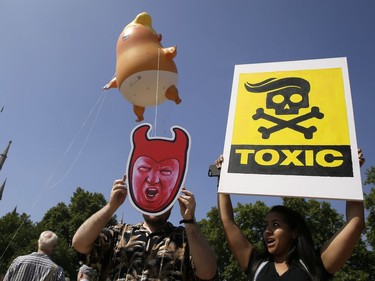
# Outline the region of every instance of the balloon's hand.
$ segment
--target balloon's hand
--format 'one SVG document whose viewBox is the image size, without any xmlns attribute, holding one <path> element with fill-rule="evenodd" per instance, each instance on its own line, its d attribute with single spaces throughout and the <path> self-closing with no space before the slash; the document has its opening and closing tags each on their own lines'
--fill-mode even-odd
<svg viewBox="0 0 375 281">
<path fill-rule="evenodd" d="M 117 86 L 117 84 L 116 77 L 114 78 L 101 89 L 106 90 L 107 90 L 111 88 L 116 88 Z"/>
</svg>

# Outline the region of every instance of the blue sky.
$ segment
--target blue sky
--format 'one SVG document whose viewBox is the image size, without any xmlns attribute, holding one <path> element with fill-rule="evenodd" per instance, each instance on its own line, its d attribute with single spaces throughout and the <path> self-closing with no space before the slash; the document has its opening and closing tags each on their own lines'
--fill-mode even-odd
<svg viewBox="0 0 375 281">
<path fill-rule="evenodd" d="M 183 102 L 178 106 L 167 102 L 156 108 L 146 108 L 145 122 L 156 124 L 156 135 L 170 138 L 170 126 L 180 125 L 190 132 L 192 142 L 186 187 L 194 192 L 197 198 L 197 218 L 201 220 L 216 203 L 216 181 L 207 176 L 207 168 L 223 150 L 234 68 L 235 64 L 243 64 L 342 57 L 347 56 L 358 145 L 364 150 L 367 161 L 362 171 L 375 164 L 375 152 L 373 148 L 375 111 L 374 46 L 375 2 L 370 0 L 351 1 L 347 0 L 317 1 L 285 0 L 191 1 L 132 1 L 66 0 L 51 1 L 1 0 L 0 5 L 0 107 L 5 106 L 0 116 L 0 151 L 5 148 L 9 140 L 13 141 L 7 160 L 0 174 L 0 184 L 7 178 L 7 182 L 0 205 L 0 217 L 9 212 L 16 206 L 19 213 L 28 213 L 33 221 L 40 221 L 44 213 L 59 202 L 69 203 L 74 191 L 79 186 L 90 192 L 101 192 L 108 199 L 113 181 L 123 176 L 130 147 L 129 137 L 132 130 L 137 124 L 131 106 L 116 89 L 105 93 L 100 89 L 114 76 L 116 59 L 115 54 L 116 41 L 123 27 L 142 11 L 151 13 L 155 30 L 163 34 L 163 47 L 177 45 L 178 51 L 175 61 L 179 72 L 178 88 Z M 141 221 L 141 217 L 128 200 L 116 213 L 130 223 Z M 258 198 L 270 205 L 280 202 L 279 198 L 235 195 L 234 202 L 253 202 Z M 171 219 L 175 224 L 181 219 L 176 205 Z M 341 212 L 345 203 L 341 201 L 332 201 L 333 206 Z"/>
</svg>

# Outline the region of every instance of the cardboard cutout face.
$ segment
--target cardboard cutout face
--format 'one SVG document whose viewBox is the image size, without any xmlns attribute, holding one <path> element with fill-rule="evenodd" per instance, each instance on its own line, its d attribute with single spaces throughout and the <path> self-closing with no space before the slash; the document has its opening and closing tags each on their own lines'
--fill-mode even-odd
<svg viewBox="0 0 375 281">
<path fill-rule="evenodd" d="M 182 127 L 173 127 L 171 130 L 174 135 L 172 139 L 158 138 L 149 138 L 148 133 L 151 127 L 151 124 L 142 124 L 134 129 L 132 133 L 131 140 L 133 147 L 130 153 L 128 164 L 128 184 L 131 201 L 135 208 L 144 214 L 149 215 L 159 215 L 164 213 L 170 209 L 173 205 L 178 196 L 179 192 L 182 188 L 187 169 L 187 165 L 190 146 L 190 139 L 188 134 Z"/>
<path fill-rule="evenodd" d="M 166 205 L 171 194 L 173 194 L 173 189 L 175 188 L 179 171 L 179 162 L 175 159 L 168 159 L 160 161 L 159 162 L 147 156 L 141 156 L 135 161 L 133 171 L 133 179 L 132 179 L 134 190 L 134 199 L 142 206 L 147 206 L 155 210 L 159 209 Z"/>
</svg>

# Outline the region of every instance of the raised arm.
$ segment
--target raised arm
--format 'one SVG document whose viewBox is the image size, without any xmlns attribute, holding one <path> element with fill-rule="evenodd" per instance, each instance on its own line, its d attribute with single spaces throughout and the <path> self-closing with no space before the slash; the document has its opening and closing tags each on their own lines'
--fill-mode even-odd
<svg viewBox="0 0 375 281">
<path fill-rule="evenodd" d="M 339 230 L 335 234 L 326 244 L 322 249 L 321 256 L 323 264 L 328 272 L 334 273 L 342 267 L 352 254 L 356 246 L 365 227 L 364 210 L 364 206 L 363 202 L 353 201 L 346 201 L 346 224 Z M 358 153 L 360 165 L 362 166 L 365 160 L 361 151 L 359 148 Z"/>
<path fill-rule="evenodd" d="M 249 260 L 254 249 L 254 247 L 243 233 L 236 223 L 234 218 L 233 211 L 232 203 L 229 194 L 218 193 L 218 208 L 222 225 L 224 229 L 224 233 L 228 244 L 232 253 L 242 269 L 246 270 L 248 266 Z M 220 168 L 223 161 L 223 157 L 221 156 L 215 163 L 218 168 Z"/>
<path fill-rule="evenodd" d="M 190 220 L 194 221 L 196 204 L 195 198 L 193 193 L 185 189 L 183 191 L 184 194 L 180 195 L 178 199 L 181 213 L 183 220 L 188 221 L 185 225 L 185 228 L 188 240 L 190 252 L 196 270 L 196 274 L 199 279 L 204 280 L 209 280 L 213 279 L 216 275 L 217 267 L 217 263 L 215 254 L 212 248 L 204 236 L 198 224 L 189 222 Z"/>
<path fill-rule="evenodd" d="M 247 269 L 250 257 L 254 248 L 247 238 L 242 232 L 235 222 L 233 214 L 233 210 L 231 200 L 229 195 L 227 194 L 218 193 L 218 206 L 221 222 L 224 229 L 224 233 L 228 244 L 232 253 L 242 269 L 245 270 Z"/>
<path fill-rule="evenodd" d="M 119 179 L 114 182 L 110 197 L 109 203 L 89 218 L 79 227 L 74 236 L 72 241 L 72 245 L 75 250 L 83 254 L 88 254 L 91 249 L 93 244 L 99 235 L 102 230 L 111 218 L 117 209 L 121 206 L 125 199 L 127 195 L 127 189 L 125 185 L 125 181 L 126 177 L 123 179 Z"/>
</svg>

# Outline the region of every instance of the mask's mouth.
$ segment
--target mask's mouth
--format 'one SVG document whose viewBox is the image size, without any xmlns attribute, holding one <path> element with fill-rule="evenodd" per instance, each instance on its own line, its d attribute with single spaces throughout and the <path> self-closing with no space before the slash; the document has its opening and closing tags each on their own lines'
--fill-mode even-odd
<svg viewBox="0 0 375 281">
<path fill-rule="evenodd" d="M 155 199 L 159 193 L 158 189 L 154 187 L 148 187 L 150 188 L 146 188 L 145 194 L 146 192 L 146 197 L 151 200 Z"/>
</svg>

